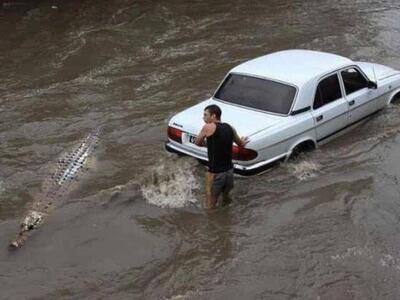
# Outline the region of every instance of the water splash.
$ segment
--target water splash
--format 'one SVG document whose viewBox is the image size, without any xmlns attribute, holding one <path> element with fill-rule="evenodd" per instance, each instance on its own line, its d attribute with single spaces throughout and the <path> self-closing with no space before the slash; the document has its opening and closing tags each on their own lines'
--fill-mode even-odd
<svg viewBox="0 0 400 300">
<path fill-rule="evenodd" d="M 198 297 L 202 294 L 198 291 L 189 291 L 184 294 L 181 294 L 173 296 L 169 298 L 165 298 L 165 300 L 185 300 L 192 299 L 196 297 Z"/>
<path fill-rule="evenodd" d="M 333 255 L 331 257 L 332 260 L 339 261 L 350 258 L 355 257 L 360 257 L 358 256 L 369 258 L 367 259 L 371 259 L 373 258 L 373 254 L 371 250 L 369 248 L 365 247 L 350 247 L 352 248 L 347 248 L 344 252 L 339 254 Z"/>
<path fill-rule="evenodd" d="M 391 268 L 397 271 L 400 271 L 400 258 L 397 257 L 391 254 L 385 253 L 378 253 L 369 248 L 365 246 L 363 247 L 353 247 L 349 248 L 343 253 L 331 256 L 331 259 L 335 261 L 341 261 L 351 259 L 356 257 L 360 257 L 365 259 L 378 265 L 385 268 Z"/>
<path fill-rule="evenodd" d="M 195 197 L 195 192 L 199 187 L 197 180 L 193 173 L 196 162 L 190 159 L 177 158 L 177 159 L 161 160 L 159 164 L 150 170 L 149 174 L 145 178 L 145 182 L 141 187 L 141 192 L 148 203 L 155 205 L 159 207 L 180 208 L 192 204 L 198 203 L 198 201 Z"/>
<path fill-rule="evenodd" d="M 288 163 L 287 165 L 288 171 L 300 180 L 302 181 L 305 180 L 315 177 L 318 173 L 320 171 L 321 167 L 318 163 L 312 161 L 302 160 L 301 161 L 297 161 Z"/>
</svg>

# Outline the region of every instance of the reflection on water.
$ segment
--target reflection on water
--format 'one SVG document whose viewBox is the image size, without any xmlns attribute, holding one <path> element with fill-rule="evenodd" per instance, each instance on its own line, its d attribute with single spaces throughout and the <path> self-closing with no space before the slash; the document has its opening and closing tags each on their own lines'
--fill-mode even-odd
<svg viewBox="0 0 400 300">
<path fill-rule="evenodd" d="M 234 256 L 235 245 L 233 239 L 232 227 L 235 222 L 235 217 L 229 207 L 219 211 L 205 214 L 200 212 L 194 213 L 190 212 L 176 213 L 156 218 L 145 216 L 138 218 L 139 223 L 148 230 L 155 234 L 171 232 L 180 242 L 173 245 L 173 254 L 165 261 L 146 269 L 144 275 L 151 278 L 144 288 L 142 296 L 149 299 L 165 298 L 170 299 L 187 299 L 191 297 L 206 297 L 199 287 L 212 285 L 223 286 L 226 282 L 225 273 L 230 271 L 236 266 L 237 260 Z"/>
<path fill-rule="evenodd" d="M 204 1 L 138 1 L 124 0 L 98 1 L 37 1 L 16 5 L 0 9 L 0 213 L 0 298 L 9 299 L 361 299 L 399 299 L 399 215 L 400 107 L 393 105 L 341 137 L 302 157 L 258 176 L 236 178 L 232 204 L 209 214 L 203 211 L 200 204 L 203 198 L 204 168 L 192 159 L 175 157 L 165 153 L 166 123 L 172 115 L 210 96 L 229 69 L 245 60 L 281 49 L 300 48 L 328 51 L 359 60 L 373 61 L 400 68 L 399 43 L 400 5 L 395 1 L 251 1 L 216 2 Z M 27 248 L 11 255 L 4 247 L 13 236 L 26 206 L 32 202 L 46 174 L 47 166 L 89 131 L 101 124 L 106 126 L 95 167 L 54 212 L 46 224 L 35 233 Z"/>
<path fill-rule="evenodd" d="M 4 182 L 0 180 L 0 196 L 2 196 L 5 192 L 6 191 L 5 187 Z"/>
</svg>

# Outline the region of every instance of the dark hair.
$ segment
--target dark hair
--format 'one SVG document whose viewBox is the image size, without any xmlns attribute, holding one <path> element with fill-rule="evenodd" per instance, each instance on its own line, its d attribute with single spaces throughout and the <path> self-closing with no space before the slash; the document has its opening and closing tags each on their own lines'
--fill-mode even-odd
<svg viewBox="0 0 400 300">
<path fill-rule="evenodd" d="M 213 104 L 208 106 L 203 110 L 208 110 L 211 115 L 215 114 L 217 119 L 220 120 L 222 112 L 220 108 L 217 105 Z"/>
</svg>

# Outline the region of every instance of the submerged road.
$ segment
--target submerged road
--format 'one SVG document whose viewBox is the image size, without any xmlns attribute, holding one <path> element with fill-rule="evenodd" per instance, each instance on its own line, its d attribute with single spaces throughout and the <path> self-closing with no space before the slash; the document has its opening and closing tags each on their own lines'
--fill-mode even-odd
<svg viewBox="0 0 400 300">
<path fill-rule="evenodd" d="M 210 96 L 230 68 L 248 59 L 282 49 L 298 48 L 328 51 L 359 60 L 377 62 L 400 69 L 400 6 L 398 1 L 299 1 L 135 1 L 121 0 L 99 1 L 32 1 L 27 4 L 2 6 L 0 12 L 0 299 L 342 299 L 400 299 L 400 293 L 400 187 L 400 106 L 391 106 L 340 138 L 303 157 L 300 161 L 283 165 L 259 176 L 236 179 L 233 204 L 208 215 L 201 208 L 204 168 L 192 159 L 175 157 L 164 152 L 163 143 L 166 138 L 166 123 L 173 114 Z M 96 161 L 30 239 L 26 246 L 15 252 L 8 251 L 7 247 L 27 207 L 33 202 L 52 166 L 59 156 L 75 146 L 87 133 L 101 125 L 106 125 L 96 155 Z"/>
</svg>

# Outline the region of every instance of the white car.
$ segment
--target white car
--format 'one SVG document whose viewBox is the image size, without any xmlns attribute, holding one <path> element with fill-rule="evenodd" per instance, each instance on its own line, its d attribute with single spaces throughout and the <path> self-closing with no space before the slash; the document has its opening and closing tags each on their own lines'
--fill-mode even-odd
<svg viewBox="0 0 400 300">
<path fill-rule="evenodd" d="M 400 72 L 384 65 L 362 62 L 355 62 L 347 58 L 333 54 L 307 50 L 286 50 L 259 57 L 236 66 L 226 76 L 212 97 L 189 108 L 173 116 L 168 123 L 168 141 L 165 146 L 168 151 L 191 156 L 207 162 L 207 148 L 194 145 L 195 138 L 204 124 L 202 117 L 204 108 L 212 103 L 218 105 L 222 111 L 221 120 L 233 126 L 240 136 L 248 136 L 250 141 L 244 149 L 233 145 L 234 168 L 236 173 L 247 175 L 255 174 L 265 169 L 273 163 L 286 159 L 299 151 L 316 147 L 344 130 L 377 112 L 393 101 L 400 98 Z"/>
</svg>

